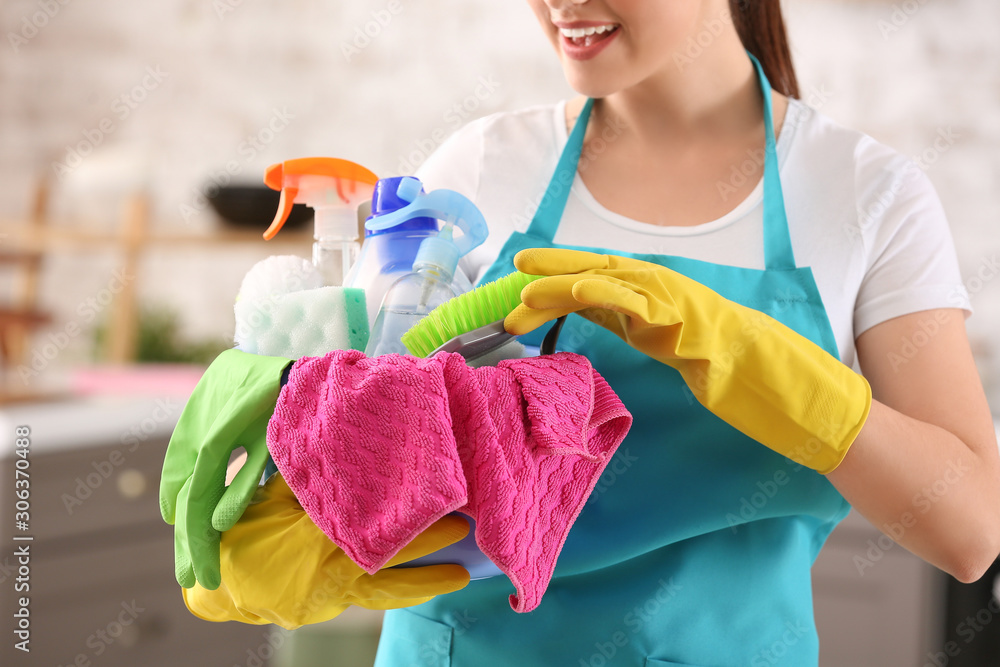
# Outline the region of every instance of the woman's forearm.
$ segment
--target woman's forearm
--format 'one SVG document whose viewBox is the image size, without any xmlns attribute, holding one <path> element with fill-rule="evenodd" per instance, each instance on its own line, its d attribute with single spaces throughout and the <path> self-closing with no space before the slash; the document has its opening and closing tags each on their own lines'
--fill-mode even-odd
<svg viewBox="0 0 1000 667">
<path fill-rule="evenodd" d="M 1000 553 L 1000 467 L 995 456 L 983 456 L 944 428 L 917 420 L 874 400 L 869 418 L 840 466 L 827 477 L 858 511 L 877 527 L 913 553 L 965 583 L 978 580 Z"/>
</svg>

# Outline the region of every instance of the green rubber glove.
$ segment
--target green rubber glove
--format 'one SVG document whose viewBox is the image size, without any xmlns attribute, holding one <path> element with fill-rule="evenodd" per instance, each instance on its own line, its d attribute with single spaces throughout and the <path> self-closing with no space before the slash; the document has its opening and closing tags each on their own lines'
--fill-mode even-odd
<svg viewBox="0 0 1000 667">
<path fill-rule="evenodd" d="M 841 462 L 868 417 L 873 394 L 867 380 L 814 343 L 768 315 L 728 300 L 700 283 L 670 269 L 630 258 L 559 249 L 530 249 L 518 252 L 513 263 L 523 273 L 547 276 L 530 283 L 521 292 L 522 303 L 505 320 L 505 330 L 518 336 L 573 311 L 615 333 L 637 350 L 679 371 L 686 384 L 702 405 L 735 428 L 782 455 L 826 475 Z"/>
<path fill-rule="evenodd" d="M 161 514 L 166 522 L 175 526 L 175 576 L 181 587 L 190 588 L 197 582 L 210 591 L 220 586 L 220 531 L 228 530 L 238 521 L 252 498 L 267 462 L 266 428 L 275 407 L 283 371 L 294 359 L 255 355 L 232 349 L 224 352 L 209 366 L 190 397 L 171 436 L 166 453 L 161 478 L 159 499 Z M 229 486 L 225 486 L 226 469 L 232 452 L 241 446 L 247 451 L 247 459 Z"/>
</svg>

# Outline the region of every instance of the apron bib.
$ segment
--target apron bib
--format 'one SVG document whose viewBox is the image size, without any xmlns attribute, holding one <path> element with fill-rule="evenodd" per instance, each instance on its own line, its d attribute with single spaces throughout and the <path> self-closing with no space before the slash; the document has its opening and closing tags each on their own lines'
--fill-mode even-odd
<svg viewBox="0 0 1000 667">
<path fill-rule="evenodd" d="M 810 569 L 825 539 L 851 507 L 825 477 L 776 453 L 729 426 L 698 403 L 676 371 L 634 350 L 612 333 L 578 316 L 568 317 L 559 339 L 559 349 L 587 356 L 633 414 L 634 424 L 570 531 L 544 599 L 534 612 L 519 615 L 510 609 L 507 596 L 515 591 L 505 576 L 472 582 L 464 589 L 416 607 L 386 612 L 376 666 L 466 667 L 503 666 L 576 667 L 686 665 L 709 667 L 786 664 L 799 667 L 818 664 L 818 641 L 813 616 Z M 512 272 L 514 254 L 529 247 L 561 247 L 632 257 L 665 266 L 700 282 L 735 302 L 765 312 L 838 357 L 835 340 L 810 268 L 795 267 L 779 177 L 769 84 L 758 61 L 751 56 L 764 96 L 766 139 L 763 203 L 765 270 L 746 269 L 672 256 L 628 253 L 602 248 L 559 245 L 553 242 L 574 178 L 593 101 L 588 99 L 575 125 L 534 219 L 526 232 L 514 232 L 480 282 L 485 283 Z M 544 330 L 523 337 L 526 343 L 539 345 Z"/>
</svg>

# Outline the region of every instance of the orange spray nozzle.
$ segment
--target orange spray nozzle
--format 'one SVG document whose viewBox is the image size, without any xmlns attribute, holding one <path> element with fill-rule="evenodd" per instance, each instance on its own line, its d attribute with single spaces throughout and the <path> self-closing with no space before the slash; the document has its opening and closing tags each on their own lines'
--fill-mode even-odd
<svg viewBox="0 0 1000 667">
<path fill-rule="evenodd" d="M 353 208 L 371 196 L 378 177 L 368 169 L 351 161 L 335 158 L 314 157 L 289 160 L 272 165 L 265 172 L 264 183 L 269 187 L 280 192 L 279 208 L 273 221 L 263 235 L 264 239 L 269 240 L 277 234 L 287 219 L 294 203 L 303 203 L 317 210 L 318 217 L 320 208 Z"/>
</svg>

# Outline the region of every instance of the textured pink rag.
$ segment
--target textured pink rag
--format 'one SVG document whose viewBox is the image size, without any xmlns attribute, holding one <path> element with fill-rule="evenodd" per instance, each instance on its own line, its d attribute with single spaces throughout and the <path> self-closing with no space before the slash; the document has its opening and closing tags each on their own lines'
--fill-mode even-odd
<svg viewBox="0 0 1000 667">
<path fill-rule="evenodd" d="M 517 613 L 534 610 L 545 592 L 567 534 L 603 470 L 630 428 L 633 417 L 585 357 L 568 353 L 503 361 L 496 367 L 470 368 L 459 354 L 440 354 L 427 360 L 393 354 L 370 358 L 357 351 L 339 350 L 322 357 L 301 358 L 293 366 L 267 430 L 267 446 L 279 470 L 314 523 L 368 573 L 374 573 L 424 529 L 449 512 L 459 510 L 475 519 L 478 547 L 509 577 L 516 589 L 509 602 Z"/>
</svg>

